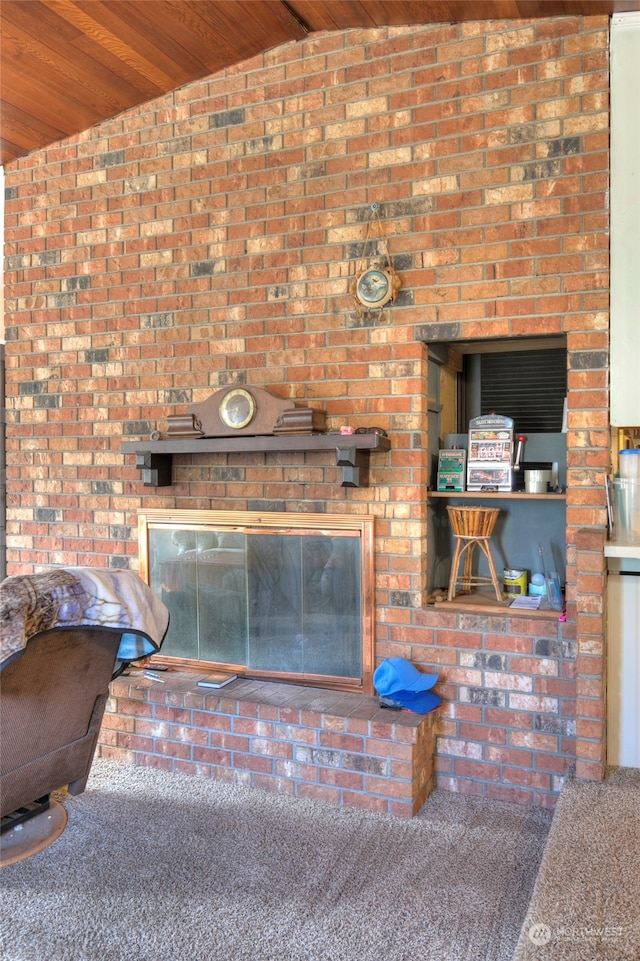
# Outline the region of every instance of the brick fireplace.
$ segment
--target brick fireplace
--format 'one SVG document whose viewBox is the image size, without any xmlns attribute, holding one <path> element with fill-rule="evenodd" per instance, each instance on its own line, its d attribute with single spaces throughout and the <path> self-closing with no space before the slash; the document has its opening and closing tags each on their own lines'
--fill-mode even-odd
<svg viewBox="0 0 640 961">
<path fill-rule="evenodd" d="M 374 516 L 297 513 L 159 510 L 139 512 L 140 572 L 170 611 L 170 627 L 160 655 L 150 659 L 150 671 L 134 666 L 113 683 L 100 740 L 100 754 L 132 763 L 166 768 L 268 790 L 407 817 L 415 815 L 433 789 L 435 714 L 424 716 L 382 707 L 373 690 L 373 573 Z M 197 683 L 213 668 L 239 672 L 240 677 L 219 691 L 203 690 Z"/>
<path fill-rule="evenodd" d="M 344 752 L 336 763 L 318 763 L 311 784 L 390 802 L 391 784 L 378 793 L 375 770 L 353 774 L 386 743 L 389 780 L 398 759 L 403 809 L 412 806 L 430 777 L 426 747 L 434 734 L 436 783 L 443 789 L 551 806 L 570 764 L 581 777 L 601 777 L 605 758 L 604 678 L 605 476 L 609 467 L 608 368 L 608 18 L 590 17 L 435 25 L 323 34 L 279 48 L 12 163 L 6 169 L 7 573 L 68 564 L 138 568 L 137 512 L 143 508 L 374 515 L 374 660 L 401 655 L 438 676 L 445 704 L 426 731 L 401 721 L 401 730 L 373 710 L 365 718 L 323 702 L 324 732 L 299 704 L 276 703 L 244 688 L 233 703 L 207 701 L 184 678 L 161 684 L 117 680 L 100 750 L 125 760 L 178 767 L 213 776 L 255 776 L 278 790 L 293 790 L 305 777 L 281 780 L 283 768 L 332 751 Z M 539 619 L 473 610 L 442 610 L 430 603 L 428 507 L 430 417 L 436 405 L 429 361 L 435 344 L 562 336 L 568 363 L 566 536 L 567 617 Z M 345 488 L 334 454 L 326 450 L 175 453 L 169 486 L 144 486 L 135 458 L 121 443 L 147 441 L 174 414 L 229 384 L 267 388 L 279 397 L 325 411 L 327 429 L 380 427 L 389 437 L 390 451 L 370 454 L 367 484 Z M 356 311 L 350 292 L 374 203 L 379 203 L 386 244 L 402 285 L 396 300 L 378 310 Z M 222 765 L 219 753 L 251 736 L 250 748 Z"/>
</svg>

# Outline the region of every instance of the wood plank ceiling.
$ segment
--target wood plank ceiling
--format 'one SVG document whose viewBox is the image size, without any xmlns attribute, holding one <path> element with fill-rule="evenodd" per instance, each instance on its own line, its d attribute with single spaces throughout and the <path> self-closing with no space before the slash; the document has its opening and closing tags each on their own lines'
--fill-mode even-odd
<svg viewBox="0 0 640 961">
<path fill-rule="evenodd" d="M 571 15 L 605 15 L 640 8 L 640 0 L 66 0 L 64 0 L 0 0 L 0 163 L 5 164 L 92 126 L 127 109 L 285 43 L 299 41 L 323 31 L 483 19 L 513 19 Z"/>
</svg>

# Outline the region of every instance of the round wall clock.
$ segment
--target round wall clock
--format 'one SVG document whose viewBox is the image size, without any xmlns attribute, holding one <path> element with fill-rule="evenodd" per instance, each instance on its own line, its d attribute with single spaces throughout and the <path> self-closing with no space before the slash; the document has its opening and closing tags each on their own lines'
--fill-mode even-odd
<svg viewBox="0 0 640 961">
<path fill-rule="evenodd" d="M 257 409 L 256 400 L 248 390 L 241 388 L 236 388 L 229 391 L 220 402 L 219 415 L 223 423 L 230 429 L 240 430 L 250 424 L 254 417 Z"/>
<path fill-rule="evenodd" d="M 384 267 L 371 267 L 363 272 L 357 279 L 354 294 L 359 303 L 368 308 L 378 308 L 383 306 L 394 297 L 395 292 L 393 279 L 391 271 Z"/>
</svg>

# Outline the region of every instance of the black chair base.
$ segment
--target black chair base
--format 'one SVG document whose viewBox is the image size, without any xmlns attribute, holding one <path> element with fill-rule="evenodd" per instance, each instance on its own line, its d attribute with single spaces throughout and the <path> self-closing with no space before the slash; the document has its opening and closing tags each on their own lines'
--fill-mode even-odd
<svg viewBox="0 0 640 961">
<path fill-rule="evenodd" d="M 46 795 L 41 798 L 35 800 L 2 817 L 0 824 L 0 835 L 11 829 L 37 815 L 49 809 L 50 805 L 50 795 Z"/>
<path fill-rule="evenodd" d="M 0 868 L 26 859 L 46 848 L 61 835 L 67 825 L 67 813 L 65 807 L 47 796 L 2 818 L 2 833 L 0 833 Z"/>
</svg>

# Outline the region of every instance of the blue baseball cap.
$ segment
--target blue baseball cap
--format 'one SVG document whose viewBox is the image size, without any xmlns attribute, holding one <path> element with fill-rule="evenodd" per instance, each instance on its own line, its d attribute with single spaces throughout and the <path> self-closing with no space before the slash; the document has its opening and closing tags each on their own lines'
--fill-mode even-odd
<svg viewBox="0 0 640 961">
<path fill-rule="evenodd" d="M 421 714 L 430 713 L 442 704 L 442 698 L 430 690 L 438 681 L 438 675 L 422 673 L 404 658 L 397 657 L 385 659 L 374 672 L 374 685 L 376 690 L 389 706 L 391 701 L 397 706 Z"/>
</svg>

